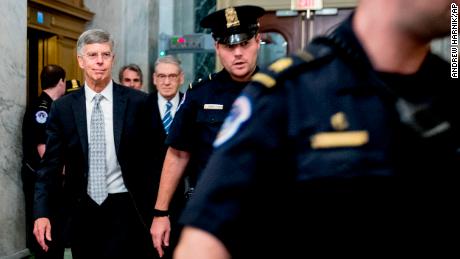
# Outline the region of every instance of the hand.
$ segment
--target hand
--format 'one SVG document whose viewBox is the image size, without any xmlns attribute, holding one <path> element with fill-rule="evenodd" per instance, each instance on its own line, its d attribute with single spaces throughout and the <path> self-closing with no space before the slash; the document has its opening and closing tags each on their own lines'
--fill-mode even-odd
<svg viewBox="0 0 460 259">
<path fill-rule="evenodd" d="M 51 226 L 50 222 L 48 218 L 39 218 L 35 220 L 34 224 L 34 228 L 33 232 L 37 241 L 40 245 L 44 251 L 48 251 L 48 247 L 46 244 L 45 237 L 47 241 L 51 241 Z"/>
<path fill-rule="evenodd" d="M 159 255 L 161 258 L 164 254 L 163 247 L 168 247 L 169 245 L 169 241 L 171 229 L 169 217 L 154 217 L 150 230 L 150 232 L 152 236 L 153 244 Z"/>
</svg>

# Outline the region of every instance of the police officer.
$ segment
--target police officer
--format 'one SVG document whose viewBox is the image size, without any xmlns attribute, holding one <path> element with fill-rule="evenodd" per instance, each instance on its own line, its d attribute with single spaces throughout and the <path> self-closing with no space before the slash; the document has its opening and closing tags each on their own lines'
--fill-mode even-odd
<svg viewBox="0 0 460 259">
<path fill-rule="evenodd" d="M 251 77 L 257 70 L 256 64 L 258 51 L 260 47 L 259 23 L 257 19 L 264 14 L 264 9 L 256 6 L 235 6 L 216 11 L 203 19 L 200 24 L 203 28 L 211 28 L 212 34 L 215 41 L 215 50 L 224 68 L 219 72 L 190 85 L 178 110 L 166 141 L 169 146 L 163 167 L 157 200 L 155 206 L 155 215 L 151 228 L 151 232 L 154 245 L 162 257 L 163 247 L 169 245 L 170 224 L 169 213 L 170 201 L 183 175 L 188 176 L 189 192 L 193 189 L 199 176 L 204 168 L 212 151 L 212 144 L 220 127 L 228 113 L 233 102 L 249 81 Z"/>
<path fill-rule="evenodd" d="M 46 130 L 46 126 L 52 102 L 64 95 L 66 91 L 65 70 L 61 67 L 57 65 L 48 65 L 43 68 L 40 75 L 42 90 L 41 94 L 31 105 L 27 107 L 23 120 L 23 164 L 21 172 L 23 184 L 23 190 L 25 195 L 26 211 L 26 229 L 27 247 L 31 250 L 35 252 L 35 258 L 63 258 L 64 247 L 52 249 L 47 253 L 44 253 L 42 249 L 37 244 L 33 235 L 33 205 L 36 171 L 38 168 L 46 148 L 45 144 L 47 139 Z"/>
<path fill-rule="evenodd" d="M 453 227 L 458 221 L 453 210 L 458 196 L 456 176 L 460 168 L 460 145 L 458 85 L 450 76 L 450 64 L 430 52 L 430 40 L 449 34 L 450 1 L 421 0 L 416 2 L 376 0 L 361 0 L 353 15 L 327 36 L 315 39 L 306 53 L 280 59 L 261 72 L 254 75 L 253 80 L 237 99 L 214 143 L 215 149 L 197 185 L 196 192 L 183 212 L 180 223 L 185 224 L 175 255 L 177 259 L 190 258 L 318 258 L 362 256 L 370 257 L 403 254 L 413 257 L 434 251 L 437 257 L 446 257 L 455 242 L 449 237 L 457 232 Z"/>
</svg>

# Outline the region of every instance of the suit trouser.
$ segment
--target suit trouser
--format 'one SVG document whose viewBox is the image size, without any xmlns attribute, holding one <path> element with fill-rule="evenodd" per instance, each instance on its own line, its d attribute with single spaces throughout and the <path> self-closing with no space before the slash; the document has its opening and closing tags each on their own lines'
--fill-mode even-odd
<svg viewBox="0 0 460 259">
<path fill-rule="evenodd" d="M 143 224 L 131 197 L 128 193 L 121 193 L 117 194 L 110 194 L 107 198 L 101 205 L 97 205 L 93 200 L 88 197 L 82 202 L 72 230 L 72 237 L 71 241 L 72 255 L 74 259 L 101 258 L 150 258 L 154 257 L 153 243 L 149 231 L 149 226 Z"/>
</svg>

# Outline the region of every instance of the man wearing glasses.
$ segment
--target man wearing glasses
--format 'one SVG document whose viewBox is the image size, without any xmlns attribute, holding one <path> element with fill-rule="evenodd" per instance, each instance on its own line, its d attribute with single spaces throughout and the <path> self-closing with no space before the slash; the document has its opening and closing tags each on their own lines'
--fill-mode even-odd
<svg viewBox="0 0 460 259">
<path fill-rule="evenodd" d="M 155 137 L 157 142 L 153 145 L 158 153 L 159 160 L 155 165 L 155 177 L 154 181 L 157 188 L 159 183 L 159 178 L 168 146 L 165 143 L 170 128 L 178 107 L 183 96 L 179 91 L 179 87 L 184 83 L 184 74 L 182 69 L 180 60 L 173 56 L 168 55 L 157 59 L 154 65 L 154 71 L 152 78 L 157 91 L 152 92 L 149 96 L 149 102 L 153 129 L 150 134 Z M 183 187 L 172 200 L 170 210 L 173 211 L 170 220 L 174 229 L 178 229 L 175 224 L 177 221 L 177 217 L 184 205 L 183 192 Z M 172 251 L 178 239 L 178 232 L 174 230 L 171 239 L 169 251 Z M 149 190 L 152 192 L 151 195 L 156 197 L 159 188 Z M 172 253 L 168 251 L 163 258 L 171 257 Z M 152 203 L 149 208 L 153 208 Z"/>
<path fill-rule="evenodd" d="M 190 85 L 172 123 L 166 143 L 169 147 L 167 151 L 163 166 L 157 200 L 155 206 L 153 223 L 150 230 L 154 245 L 161 257 L 164 253 L 164 247 L 168 247 L 171 231 L 170 219 L 172 198 L 178 191 L 178 187 L 183 177 L 187 178 L 187 199 L 191 196 L 196 183 L 212 152 L 212 144 L 222 123 L 229 112 L 233 102 L 250 80 L 252 76 L 257 70 L 256 63 L 260 42 L 258 18 L 264 14 L 264 9 L 256 6 L 236 6 L 217 11 L 204 18 L 199 25 L 211 29 L 215 44 L 216 53 L 224 69 L 217 73 Z"/>
<path fill-rule="evenodd" d="M 148 212 L 142 202 L 151 206 L 154 197 L 148 197 L 147 190 L 154 187 L 153 182 L 148 180 L 153 170 L 148 170 L 147 161 L 152 157 L 150 145 L 144 145 L 149 139 L 148 131 L 147 94 L 115 83 L 111 78 L 114 59 L 114 40 L 108 32 L 98 29 L 85 31 L 79 38 L 77 44 L 77 59 L 85 77 L 84 87 L 69 94 L 53 103 L 50 113 L 47 130 L 48 138 L 46 151 L 37 176 L 34 214 L 35 218 L 34 235 L 44 251 L 48 251 L 48 242 L 52 240 L 51 231 L 50 216 L 56 208 L 51 207 L 49 201 L 56 196 L 55 190 L 62 181 L 58 180 L 65 165 L 65 170 L 63 190 L 66 210 L 69 214 L 70 242 L 73 258 L 151 258 L 154 254 L 148 230 Z"/>
</svg>

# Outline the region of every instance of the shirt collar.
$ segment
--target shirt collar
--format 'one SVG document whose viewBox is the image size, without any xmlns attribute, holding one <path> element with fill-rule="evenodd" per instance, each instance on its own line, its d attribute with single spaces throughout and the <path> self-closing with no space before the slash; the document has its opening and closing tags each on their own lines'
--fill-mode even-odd
<svg viewBox="0 0 460 259">
<path fill-rule="evenodd" d="M 157 92 L 159 104 L 163 107 L 166 103 L 168 100 L 163 97 L 159 92 Z M 178 104 L 179 100 L 179 90 L 174 97 L 170 100 L 173 105 L 174 105 Z"/>
<path fill-rule="evenodd" d="M 110 102 L 112 102 L 113 98 L 113 83 L 111 79 L 110 81 L 107 85 L 100 93 L 104 98 Z M 92 101 L 94 97 L 97 93 L 88 86 L 86 82 L 84 87 L 85 89 L 85 97 L 87 101 L 92 102 Z"/>
</svg>

